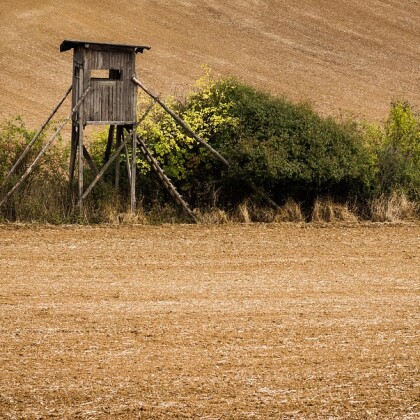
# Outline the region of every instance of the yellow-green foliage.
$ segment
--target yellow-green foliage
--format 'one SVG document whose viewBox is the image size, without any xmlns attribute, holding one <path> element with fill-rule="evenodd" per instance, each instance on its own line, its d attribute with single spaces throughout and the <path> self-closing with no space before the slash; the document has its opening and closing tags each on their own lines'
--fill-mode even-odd
<svg viewBox="0 0 420 420">
<path fill-rule="evenodd" d="M 389 116 L 383 128 L 377 125 L 368 125 L 365 130 L 366 147 L 377 193 L 379 195 L 384 194 L 389 195 L 396 191 L 408 194 L 412 199 L 419 200 L 420 196 L 420 116 L 416 114 L 407 102 L 399 101 L 394 101 L 391 105 Z"/>
<path fill-rule="evenodd" d="M 235 81 L 232 79 L 226 79 L 223 88 L 212 76 L 210 69 L 205 66 L 205 75 L 197 81 L 195 89 L 187 98 L 186 103 L 189 105 L 184 109 L 183 118 L 197 134 L 207 141 L 211 140 L 215 135 L 219 134 L 229 128 L 237 127 L 239 123 L 239 118 L 231 114 L 231 110 L 234 105 L 234 101 L 225 94 L 228 90 L 226 84 L 230 84 L 230 89 L 235 89 Z"/>
<path fill-rule="evenodd" d="M 393 102 L 390 113 L 385 129 L 386 136 L 385 139 L 385 153 L 395 160 L 399 166 L 395 174 L 394 185 L 407 190 L 411 194 L 415 194 L 418 199 L 420 196 L 420 116 L 415 115 L 409 104 L 405 102 Z"/>
<path fill-rule="evenodd" d="M 196 171 L 201 167 L 208 169 L 209 163 L 212 159 L 205 150 L 198 145 L 195 140 L 191 139 L 163 109 L 156 105 L 139 129 L 139 133 L 146 141 L 156 158 L 160 163 L 167 174 L 175 181 L 187 180 L 190 174 Z M 184 104 L 172 98 L 168 98 L 166 102 L 171 109 L 175 110 L 192 129 L 204 140 L 211 143 L 214 138 L 238 125 L 238 119 L 230 114 L 233 103 L 224 97 L 224 92 L 219 90 L 217 83 L 211 76 L 210 70 L 206 69 L 205 75 L 197 81 L 195 88 L 187 97 Z M 140 167 L 144 174 L 149 168 L 147 162 L 140 160 Z"/>
<path fill-rule="evenodd" d="M 35 133 L 25 127 L 22 117 L 16 117 L 16 118 L 9 120 L 3 122 L 0 131 L 0 184 L 2 183 L 10 169 L 20 156 L 22 153 L 26 145 L 33 137 Z M 17 177 L 24 172 L 29 164 L 30 159 L 34 157 L 34 152 L 37 152 L 39 148 L 35 145 L 33 151 L 27 158 L 23 160 L 21 165 L 17 172 Z M 41 137 L 40 142 L 41 144 L 42 139 Z"/>
<path fill-rule="evenodd" d="M 162 164 L 167 175 L 174 179 L 183 179 L 186 175 L 186 171 L 185 162 L 188 157 L 188 153 L 192 146 L 192 141 L 184 133 L 180 132 L 173 118 L 156 104 L 143 123 L 138 129 L 138 132 L 147 143 L 155 158 Z M 139 168 L 141 173 L 145 174 L 149 172 L 150 166 L 144 158 L 140 157 L 138 161 Z M 172 97 L 165 101 L 172 108 L 177 108 L 178 104 Z"/>
</svg>

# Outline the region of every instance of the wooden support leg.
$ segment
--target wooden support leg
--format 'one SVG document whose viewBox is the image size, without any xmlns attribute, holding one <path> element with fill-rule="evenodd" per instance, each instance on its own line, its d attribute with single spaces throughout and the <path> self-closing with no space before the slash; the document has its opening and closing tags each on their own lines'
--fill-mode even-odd
<svg viewBox="0 0 420 420">
<path fill-rule="evenodd" d="M 137 153 L 136 154 L 137 139 L 136 126 L 133 126 L 132 133 L 132 151 L 131 174 L 131 184 L 130 182 L 131 190 L 131 197 L 130 201 L 131 207 L 131 213 L 135 213 L 136 209 L 136 167 L 137 167 L 136 163 Z"/>
<path fill-rule="evenodd" d="M 119 153 L 116 158 L 115 171 L 115 190 L 117 194 L 119 193 L 120 179 L 120 161 L 121 163 L 120 153 Z M 117 150 L 119 149 L 123 135 L 123 127 L 121 126 L 117 126 L 116 142 L 116 146 Z"/>
<path fill-rule="evenodd" d="M 130 192 L 131 190 L 131 179 L 132 181 L 131 172 L 131 163 L 128 157 L 129 157 L 129 153 L 127 145 L 127 143 L 124 147 L 125 154 L 126 158 L 126 162 L 127 172 L 130 188 Z"/>
<path fill-rule="evenodd" d="M 77 153 L 78 135 L 78 131 L 77 126 L 73 125 L 72 127 L 71 140 L 70 164 L 69 171 L 69 181 L 71 187 L 73 181 L 75 168 L 76 159 Z"/>
<path fill-rule="evenodd" d="M 71 141 L 70 163 L 69 168 L 69 176 L 68 195 L 68 199 L 70 204 L 70 208 L 72 207 L 71 204 L 72 200 L 73 184 L 74 175 L 77 153 L 78 135 L 78 131 L 77 126 L 73 124 L 72 126 Z"/>
<path fill-rule="evenodd" d="M 79 212 L 81 216 L 83 213 L 83 183 L 84 179 L 83 174 L 83 125 L 80 121 L 79 123 L 78 130 L 78 196 L 79 202 L 78 200 Z"/>
<path fill-rule="evenodd" d="M 99 173 L 95 178 L 90 185 L 85 191 L 81 199 L 85 199 L 92 190 L 98 181 L 101 179 L 108 168 L 114 161 L 118 156 L 131 138 L 131 131 L 122 141 L 119 147 L 110 158 L 109 160 L 103 167 Z"/>
</svg>

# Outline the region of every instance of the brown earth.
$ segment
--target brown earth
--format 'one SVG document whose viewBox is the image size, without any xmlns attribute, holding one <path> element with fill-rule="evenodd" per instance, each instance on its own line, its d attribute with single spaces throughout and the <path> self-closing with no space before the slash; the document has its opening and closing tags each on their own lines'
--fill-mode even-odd
<svg viewBox="0 0 420 420">
<path fill-rule="evenodd" d="M 239 0 L 232 2 L 217 0 L 155 0 L 151 1 L 59 0 L 2 0 L 0 4 L 0 118 L 22 114 L 31 124 L 39 124 L 48 114 L 70 83 L 72 59 L 71 52 L 60 54 L 58 48 L 63 39 L 75 39 L 152 45 L 152 50 L 139 57 L 138 72 L 141 79 L 152 89 L 160 93 L 182 96 L 202 73 L 201 66 L 206 63 L 218 74 L 230 74 L 277 94 L 285 94 L 296 100 L 308 100 L 323 114 L 337 115 L 341 113 L 354 115 L 358 118 L 381 120 L 386 116 L 391 98 L 404 98 L 420 109 L 420 0 L 305 0 L 297 2 L 292 0 Z"/>
<path fill-rule="evenodd" d="M 103 227 L 0 227 L 0 418 L 208 418 L 380 418 L 419 419 L 420 226 L 340 226 L 227 225 L 223 226 Z"/>
</svg>

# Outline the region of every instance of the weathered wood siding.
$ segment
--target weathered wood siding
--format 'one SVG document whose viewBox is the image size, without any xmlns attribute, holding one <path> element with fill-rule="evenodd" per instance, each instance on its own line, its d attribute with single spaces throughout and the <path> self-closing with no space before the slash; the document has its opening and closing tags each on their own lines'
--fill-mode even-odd
<svg viewBox="0 0 420 420">
<path fill-rule="evenodd" d="M 80 114 L 83 124 L 98 123 L 117 123 L 121 124 L 125 123 L 130 124 L 136 121 L 137 86 L 131 80 L 132 76 L 135 75 L 135 52 L 106 51 L 82 48 L 76 48 L 74 56 L 74 87 L 78 85 L 83 80 L 81 91 L 84 91 L 90 85 L 91 89 L 85 100 L 81 109 Z M 111 78 L 91 78 L 92 70 L 111 70 L 111 69 L 120 71 L 121 76 L 119 80 L 114 80 Z M 80 89 L 73 89 L 74 95 L 80 96 Z M 81 64 L 82 69 L 78 69 Z"/>
</svg>

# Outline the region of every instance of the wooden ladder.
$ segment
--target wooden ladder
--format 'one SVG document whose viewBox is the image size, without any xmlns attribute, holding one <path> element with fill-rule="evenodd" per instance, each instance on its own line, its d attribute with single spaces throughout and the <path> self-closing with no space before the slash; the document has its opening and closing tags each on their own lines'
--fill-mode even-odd
<svg viewBox="0 0 420 420">
<path fill-rule="evenodd" d="M 187 202 L 183 199 L 181 195 L 168 177 L 160 166 L 158 162 L 153 156 L 150 152 L 146 145 L 139 135 L 137 135 L 137 142 L 140 150 L 144 155 L 154 171 L 162 182 L 164 186 L 177 203 L 180 205 L 192 221 L 197 222 L 197 220 L 194 214 L 190 208 Z"/>
</svg>

